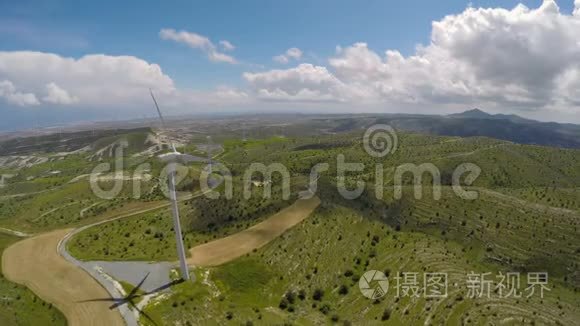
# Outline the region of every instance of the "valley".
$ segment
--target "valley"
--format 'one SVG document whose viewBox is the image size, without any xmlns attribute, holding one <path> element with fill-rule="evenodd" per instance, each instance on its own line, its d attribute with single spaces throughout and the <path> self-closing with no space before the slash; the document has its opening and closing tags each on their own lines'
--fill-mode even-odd
<svg viewBox="0 0 580 326">
<path fill-rule="evenodd" d="M 14 243 L 3 253 L 3 273 L 9 281 L 25 285 L 39 297 L 33 300 L 56 307 L 39 315 L 54 324 L 66 321 L 72 325 L 91 324 L 88 317 L 95 314 L 109 319 L 108 324 L 124 324 L 120 311 L 135 317 L 135 323 L 146 325 L 193 324 L 384 324 L 515 324 L 528 323 L 573 325 L 580 317 L 579 231 L 580 215 L 580 151 L 523 144 L 484 137 L 431 136 L 398 130 L 398 151 L 379 159 L 366 154 L 360 129 L 329 132 L 329 126 L 344 124 L 340 118 L 327 117 L 321 130 L 317 118 L 300 118 L 284 125 L 283 130 L 267 118 L 254 126 L 245 123 L 246 131 L 232 127 L 233 122 L 176 123 L 161 139 L 173 139 L 185 151 L 204 158 L 206 139 L 187 129 L 210 133 L 217 148 L 211 156 L 229 171 L 215 170 L 214 175 L 231 176 L 232 196 L 225 199 L 227 178 L 217 185 L 218 200 L 205 197 L 199 184 L 206 162 L 193 162 L 180 172 L 185 176 L 177 184 L 184 242 L 193 282 L 180 282 L 177 275 L 177 256 L 168 201 L 163 194 L 163 165 L 154 157 L 168 150 L 168 145 L 154 140 L 155 129 L 117 130 L 105 138 L 78 140 L 71 148 L 45 147 L 76 152 L 62 157 L 50 151 L 26 150 L 35 164 L 3 164 L 0 170 L 13 175 L 0 190 L 0 228 Z M 113 284 L 124 285 L 117 295 L 128 295 L 134 287 L 142 293 L 110 310 L 111 303 L 92 300 L 114 297 L 91 276 L 60 255 L 56 244 L 76 228 L 64 244 L 66 251 L 88 266 L 104 266 L 105 262 L 172 263 L 169 275 L 136 275 L 129 280 L 108 276 Z M 529 287 L 528 272 L 545 272 L 550 276 L 544 297 L 501 297 L 493 287 L 490 297 L 468 298 L 466 274 L 487 272 L 497 282 L 497 274 L 521 273 L 520 291 Z M 399 295 L 397 287 L 401 273 L 446 273 L 449 294 L 441 299 Z M 109 162 L 114 167 L 116 150 L 123 141 L 123 175 L 130 176 L 145 170 L 149 178 L 98 178 L 101 189 L 122 185 L 118 194 L 111 199 L 97 197 L 88 177 L 96 165 Z M 395 183 L 396 168 L 402 164 L 418 164 L 431 163 L 439 171 L 441 200 L 434 197 L 435 176 L 425 172 L 420 182 L 422 197 L 417 199 L 412 173 L 403 175 L 401 186 Z M 359 280 L 368 269 L 382 271 L 389 279 L 389 289 L 384 297 L 370 301 L 359 292 Z M 478 166 L 482 173 L 464 189 L 477 193 L 477 199 L 468 200 L 458 197 L 452 181 L 455 169 L 466 161 Z M 256 161 L 263 164 L 282 163 L 291 179 L 285 186 L 281 173 L 274 173 L 270 182 L 257 173 L 250 183 L 250 198 L 244 198 L 244 172 Z M 136 281 L 144 277 L 172 280 L 165 288 L 146 294 Z M 328 163 L 328 168 L 317 176 L 316 196 L 307 200 L 299 198 L 312 183 L 311 168 L 320 163 Z M 340 176 L 337 155 L 344 155 L 345 162 L 362 163 L 362 170 Z M 353 190 L 361 180 L 365 186 L 360 196 L 353 200 L 343 198 L 337 188 L 340 183 Z M 263 197 L 264 186 L 271 184 L 271 196 Z M 394 194 L 398 186 L 403 193 L 400 199 Z M 9 309 L 0 305 L 0 315 Z M 375 195 L 380 184 L 382 197 Z M 248 139 L 239 139 L 242 130 Z M 33 258 L 41 251 L 43 259 Z"/>
</svg>

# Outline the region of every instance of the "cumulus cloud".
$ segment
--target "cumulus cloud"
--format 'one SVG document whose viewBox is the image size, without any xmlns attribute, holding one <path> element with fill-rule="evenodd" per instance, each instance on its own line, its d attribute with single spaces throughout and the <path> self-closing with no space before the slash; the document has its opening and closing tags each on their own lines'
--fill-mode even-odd
<svg viewBox="0 0 580 326">
<path fill-rule="evenodd" d="M 510 10 L 499 8 L 468 8 L 462 13 L 448 16 L 439 21 L 433 22 L 430 45 L 418 46 L 414 55 L 405 56 L 396 50 L 387 50 L 382 54 L 374 51 L 365 43 L 357 43 L 345 48 L 338 47 L 336 55 L 328 60 L 328 67 L 313 67 L 302 64 L 296 68 L 243 75 L 258 96 L 281 93 L 285 95 L 285 100 L 294 99 L 299 101 L 303 99 L 303 92 L 326 99 L 331 98 L 341 101 L 373 101 L 377 103 L 407 103 L 421 105 L 467 104 L 472 103 L 486 107 L 530 109 L 547 108 L 565 110 L 578 110 L 580 77 L 580 0 L 576 0 L 575 15 L 562 14 L 554 1 L 546 0 L 539 8 L 531 9 L 521 4 Z M 325 80 L 341 87 L 328 87 L 329 83 L 313 83 L 312 80 L 319 80 L 322 72 Z"/>
<path fill-rule="evenodd" d="M 165 93 L 174 92 L 175 88 L 172 79 L 163 73 L 159 66 L 131 56 L 111 56 L 99 54 L 87 55 L 77 59 L 49 53 L 22 51 L 0 52 L 0 80 L 7 79 L 31 94 L 25 95 L 11 95 L 23 99 L 21 103 L 36 104 L 40 102 L 34 94 L 43 94 L 42 101 L 53 104 L 72 104 L 76 103 L 83 106 L 102 107 L 137 105 L 143 103 L 144 91 L 148 88 L 153 88 Z M 13 85 L 4 83 L 3 94 L 19 94 L 13 90 Z"/>
<path fill-rule="evenodd" d="M 64 88 L 59 87 L 56 83 L 52 82 L 46 85 L 47 96 L 43 97 L 43 101 L 48 103 L 57 104 L 69 105 L 78 102 L 78 98 L 71 96 Z"/>
<path fill-rule="evenodd" d="M 220 43 L 221 46 L 224 51 L 231 51 L 235 49 L 235 46 L 230 42 L 226 40 L 221 40 Z"/>
<path fill-rule="evenodd" d="M 340 89 L 344 85 L 324 67 L 307 64 L 301 64 L 294 68 L 283 70 L 275 70 L 259 73 L 246 73 L 242 76 L 257 90 L 258 97 L 269 100 L 288 100 L 297 99 L 311 101 L 319 101 L 338 100 L 340 96 Z"/>
<path fill-rule="evenodd" d="M 217 47 L 215 45 L 209 38 L 192 32 L 184 31 L 177 31 L 173 29 L 162 29 L 159 33 L 160 38 L 164 40 L 169 40 L 184 44 L 192 48 L 202 50 L 207 56 L 210 61 L 217 62 L 223 62 L 233 64 L 237 63 L 237 60 L 231 56 L 218 51 Z M 221 41 L 225 43 L 221 43 L 225 50 L 233 50 L 233 45 L 227 41 Z M 226 47 L 230 46 L 230 48 Z"/>
<path fill-rule="evenodd" d="M 273 60 L 277 62 L 282 64 L 286 64 L 292 60 L 300 60 L 303 54 L 301 50 L 295 47 L 288 49 L 284 54 L 278 55 L 273 57 Z"/>
<path fill-rule="evenodd" d="M 29 106 L 36 105 L 40 104 L 35 94 L 31 93 L 27 93 L 19 92 L 11 81 L 5 80 L 0 81 L 0 97 L 10 104 L 21 106 Z"/>
<path fill-rule="evenodd" d="M 117 110 L 142 110 L 150 113 L 152 109 L 148 89 L 153 89 L 158 97 L 163 100 L 163 107 L 178 112 L 185 112 L 190 109 L 207 108 L 208 105 L 218 106 L 241 104 L 251 101 L 251 97 L 246 92 L 232 87 L 222 86 L 212 90 L 199 91 L 187 89 L 178 89 L 171 78 L 163 72 L 158 65 L 133 56 L 112 56 L 100 54 L 87 55 L 79 58 L 64 57 L 51 53 L 20 51 L 13 52 L 0 52 L 0 101 L 16 106 L 67 106 L 80 109 Z"/>
<path fill-rule="evenodd" d="M 295 67 L 243 73 L 248 89 L 222 86 L 210 91 L 178 89 L 158 65 L 133 56 L 88 55 L 78 58 L 64 57 L 56 54 L 26 51 L 0 52 L 0 101 L 16 106 L 41 105 L 104 108 L 144 107 L 150 109 L 150 103 L 145 91 L 152 87 L 167 107 L 192 109 L 224 105 L 240 108 L 245 104 L 256 108 L 256 99 L 266 101 L 314 103 L 324 102 L 323 108 L 354 107 L 360 104 L 368 104 L 380 109 L 390 106 L 404 111 L 403 105 L 431 110 L 444 110 L 449 107 L 458 108 L 480 107 L 494 111 L 535 110 L 545 117 L 556 111 L 574 115 L 580 107 L 580 0 L 576 0 L 573 14 L 563 14 L 553 0 L 546 0 L 540 7 L 531 9 L 521 5 L 511 9 L 470 7 L 461 12 L 433 22 L 430 43 L 419 46 L 410 56 L 393 49 L 379 51 L 362 42 L 339 48 L 326 64 L 299 63 Z M 164 28 L 159 34 L 162 39 L 175 41 L 203 51 L 211 61 L 237 63 L 236 59 L 223 52 L 235 50 L 234 45 L 224 39 L 216 44 L 203 35 Z M 282 64 L 302 60 L 302 50 L 291 48 L 273 59 Z M 292 105 L 281 103 L 281 107 Z"/>
</svg>

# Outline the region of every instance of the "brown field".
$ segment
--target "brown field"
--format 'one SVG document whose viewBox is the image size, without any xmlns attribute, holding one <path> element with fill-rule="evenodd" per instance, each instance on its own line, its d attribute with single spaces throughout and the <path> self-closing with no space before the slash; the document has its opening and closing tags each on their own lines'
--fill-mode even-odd
<svg viewBox="0 0 580 326">
<path fill-rule="evenodd" d="M 270 217 L 266 220 L 245 230 L 227 237 L 194 247 L 190 249 L 191 258 L 188 259 L 188 264 L 195 266 L 216 266 L 233 260 L 263 246 L 279 236 L 292 227 L 302 221 L 311 214 L 320 203 L 318 196 L 307 200 L 298 200 L 293 204 Z"/>
<path fill-rule="evenodd" d="M 7 279 L 26 286 L 44 300 L 51 303 L 61 311 L 66 317 L 69 325 L 73 326 L 102 325 L 113 326 L 125 324 L 120 314 L 115 310 L 108 309 L 112 302 L 83 302 L 83 301 L 110 297 L 107 291 L 102 287 L 89 275 L 81 269 L 68 262 L 57 253 L 57 243 L 71 230 L 67 229 L 43 234 L 17 242 L 5 250 L 2 259 L 2 269 Z"/>
</svg>

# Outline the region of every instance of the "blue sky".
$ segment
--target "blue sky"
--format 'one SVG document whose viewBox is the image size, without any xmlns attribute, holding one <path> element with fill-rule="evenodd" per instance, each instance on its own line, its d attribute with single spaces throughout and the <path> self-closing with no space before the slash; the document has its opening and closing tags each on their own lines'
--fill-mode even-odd
<svg viewBox="0 0 580 326">
<path fill-rule="evenodd" d="M 242 83 L 241 73 L 252 68 L 251 64 L 273 67 L 278 66 L 270 59 L 291 47 L 300 47 L 313 62 L 322 61 L 334 53 L 336 45 L 346 46 L 362 40 L 378 51 L 386 49 L 398 49 L 404 54 L 412 54 L 416 45 L 429 43 L 431 21 L 465 10 L 469 3 L 465 1 L 379 1 L 375 0 L 365 1 L 322 0 L 312 1 L 166 1 L 69 1 L 51 0 L 25 1 L 5 1 L 0 4 L 0 50 L 34 50 L 57 53 L 64 56 L 78 57 L 89 53 L 103 53 L 113 55 L 133 55 L 158 64 L 181 86 L 208 88 L 220 84 Z M 214 40 L 226 39 L 236 45 L 236 56 L 248 64 L 235 66 L 220 64 L 209 65 L 203 54 L 178 44 L 173 44 L 159 40 L 158 33 L 163 28 L 192 31 Z M 473 6 L 513 8 L 519 1 L 472 1 Z M 563 11 L 571 11 L 572 1 L 558 3 Z M 536 8 L 542 1 L 523 1 L 528 6 Z"/>
<path fill-rule="evenodd" d="M 301 63 L 328 68 L 331 74 L 340 75 L 327 65 L 330 57 L 336 56 L 336 46 L 347 48 L 358 42 L 366 43 L 368 49 L 382 56 L 387 49 L 397 50 L 405 57 L 414 55 L 418 44 L 427 46 L 431 43 L 432 21 L 440 21 L 447 15 L 461 14 L 469 6 L 477 8 L 514 8 L 520 1 L 415 1 L 331 1 L 327 0 L 309 1 L 129 1 L 31 1 L 0 1 L 0 52 L 35 51 L 78 59 L 89 54 L 104 54 L 110 56 L 133 56 L 152 64 L 158 64 L 166 75 L 170 77 L 177 89 L 207 91 L 224 86 L 245 90 L 249 81 L 242 74 L 265 72 L 275 69 L 290 69 Z M 219 40 L 227 40 L 236 46 L 235 50 L 226 52 L 239 63 L 210 62 L 206 54 L 198 48 L 191 48 L 185 44 L 161 39 L 158 33 L 165 28 L 190 32 L 206 37 L 219 48 Z M 301 59 L 289 64 L 279 64 L 271 59 L 294 46 L 303 52 Z M 558 1 L 561 14 L 570 16 L 575 4 L 571 1 Z M 12 80 L 8 80 L 18 89 L 33 91 L 34 87 Z M 521 2 L 531 9 L 542 6 L 542 0 Z M 4 75 L 0 69 L 0 82 Z"/>
</svg>

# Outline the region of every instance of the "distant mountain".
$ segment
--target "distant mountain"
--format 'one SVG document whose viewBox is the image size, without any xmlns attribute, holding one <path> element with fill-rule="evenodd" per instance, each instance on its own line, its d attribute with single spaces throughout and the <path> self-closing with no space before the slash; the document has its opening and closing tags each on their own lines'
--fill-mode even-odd
<svg viewBox="0 0 580 326">
<path fill-rule="evenodd" d="M 390 114 L 367 116 L 352 115 L 334 120 L 335 125 L 330 130 L 334 132 L 345 132 L 365 128 L 376 123 L 388 124 L 398 129 L 427 134 L 450 136 L 470 137 L 481 136 L 510 141 L 516 143 L 580 149 L 580 125 L 555 123 L 551 122 L 541 122 L 523 118 L 517 115 L 495 114 L 490 114 L 478 109 L 474 109 L 460 113 L 442 116 L 410 114 Z"/>
<path fill-rule="evenodd" d="M 509 120 L 513 122 L 522 123 L 539 123 L 538 121 L 524 118 L 514 114 L 507 115 L 505 114 L 490 114 L 479 109 L 476 108 L 471 110 L 465 111 L 461 113 L 451 114 L 447 115 L 447 117 L 455 118 L 468 119 L 482 119 Z"/>
<path fill-rule="evenodd" d="M 449 114 L 448 117 L 456 118 L 460 118 L 481 119 L 493 119 L 494 115 L 489 114 L 479 109 L 475 108 L 475 109 L 470 110 L 459 113 L 453 114 Z"/>
<path fill-rule="evenodd" d="M 414 116 L 401 119 L 402 118 L 388 119 L 394 127 L 406 130 L 441 135 L 468 137 L 473 136 L 482 136 L 510 141 L 523 144 L 531 144 L 569 148 L 580 148 L 580 125 L 562 124 L 551 122 L 541 122 L 524 118 L 514 115 L 497 114 L 493 115 L 478 109 L 473 109 L 462 113 L 443 116 Z"/>
</svg>

